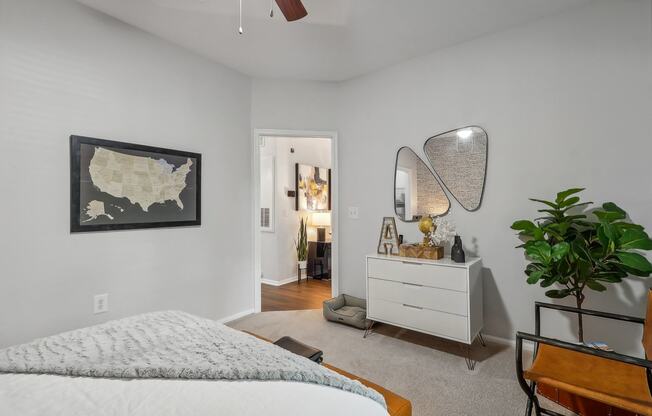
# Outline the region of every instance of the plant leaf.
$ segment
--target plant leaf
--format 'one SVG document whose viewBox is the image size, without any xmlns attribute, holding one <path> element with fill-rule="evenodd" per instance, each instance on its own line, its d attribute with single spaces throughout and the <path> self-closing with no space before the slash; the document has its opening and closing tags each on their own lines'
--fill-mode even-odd
<svg viewBox="0 0 652 416">
<path fill-rule="evenodd" d="M 620 243 L 620 249 L 625 250 L 635 249 L 646 250 L 652 250 L 652 241 L 649 237 L 646 232 L 638 229 L 626 229 L 623 233 L 619 241 Z"/>
<path fill-rule="evenodd" d="M 626 222 L 617 222 L 612 224 L 622 230 L 628 229 L 631 229 L 644 230 L 645 228 L 639 224 L 635 224 Z"/>
<path fill-rule="evenodd" d="M 587 201 L 589 202 L 577 203 L 579 204 L 577 204 L 565 207 L 562 211 L 564 212 L 568 211 L 572 209 L 590 205 L 594 202 Z"/>
<path fill-rule="evenodd" d="M 571 188 L 564 191 L 557 193 L 557 197 L 555 201 L 558 205 L 559 204 L 565 200 L 568 196 L 578 193 L 584 190 L 586 188 Z"/>
<path fill-rule="evenodd" d="M 652 273 L 652 264 L 643 256 L 637 253 L 625 252 L 616 252 L 616 257 L 627 267 L 643 273 Z"/>
<path fill-rule="evenodd" d="M 613 222 L 617 220 L 625 219 L 626 217 L 622 214 L 618 212 L 612 211 L 594 211 L 593 214 L 602 222 L 609 222 L 609 223 Z"/>
<path fill-rule="evenodd" d="M 642 277 L 649 277 L 651 273 L 652 272 L 643 272 L 626 266 L 621 263 L 619 263 L 615 266 L 624 273 L 624 277 L 630 275 Z"/>
<path fill-rule="evenodd" d="M 525 244 L 525 250 L 527 255 L 533 259 L 538 261 L 546 265 L 550 263 L 551 255 L 551 248 L 549 244 L 545 241 L 540 240 L 538 241 L 531 241 Z"/>
<path fill-rule="evenodd" d="M 559 207 L 561 208 L 565 208 L 573 205 L 580 201 L 580 198 L 576 196 L 567 199 L 559 203 Z"/>
<path fill-rule="evenodd" d="M 542 200 L 540 199 L 530 198 L 530 201 L 542 203 L 554 209 L 558 209 L 558 205 L 550 201 Z"/>
<path fill-rule="evenodd" d="M 566 242 L 562 242 L 555 244 L 551 249 L 551 256 L 553 260 L 558 261 L 562 258 L 567 255 L 570 249 L 570 244 Z"/>
<path fill-rule="evenodd" d="M 536 271 L 531 272 L 527 280 L 528 285 L 529 284 L 533 284 L 537 283 L 539 279 L 543 276 L 544 272 L 543 270 L 536 270 Z"/>
<path fill-rule="evenodd" d="M 610 212 L 617 213 L 622 216 L 622 220 L 623 219 L 627 217 L 627 213 L 613 202 L 607 202 L 602 205 L 602 207 L 605 211 Z"/>
<path fill-rule="evenodd" d="M 540 286 L 544 288 L 551 286 L 553 284 L 559 280 L 559 277 L 557 276 L 547 276 L 541 281 Z"/>
<path fill-rule="evenodd" d="M 526 220 L 518 220 L 520 221 L 516 221 L 512 224 L 511 229 L 519 231 L 532 232 L 532 230 L 537 227 L 536 226 L 532 221 Z"/>
<path fill-rule="evenodd" d="M 563 290 L 549 290 L 545 292 L 545 295 L 551 298 L 558 298 L 558 299 L 567 297 L 570 293 L 570 290 L 566 289 L 561 289 Z"/>
<path fill-rule="evenodd" d="M 597 231 L 597 235 L 598 239 L 603 247 L 607 247 L 609 243 L 609 238 L 606 234 L 604 229 L 602 226 L 598 226 Z"/>
<path fill-rule="evenodd" d="M 604 236 L 608 238 L 608 243 L 616 240 L 617 238 L 616 231 L 614 227 L 613 227 L 611 223 L 602 221 L 598 229 L 602 229 Z M 608 245 L 606 244 L 602 243 L 604 244 L 602 245 Z"/>
<path fill-rule="evenodd" d="M 607 288 L 603 285 L 594 280 L 590 279 L 588 280 L 587 280 L 586 284 L 590 289 L 601 292 L 605 291 Z"/>
<path fill-rule="evenodd" d="M 547 213 L 551 215 L 556 219 L 561 217 L 563 214 L 563 212 L 559 210 L 551 209 L 541 209 L 537 211 L 539 212 L 543 212 Z"/>
</svg>

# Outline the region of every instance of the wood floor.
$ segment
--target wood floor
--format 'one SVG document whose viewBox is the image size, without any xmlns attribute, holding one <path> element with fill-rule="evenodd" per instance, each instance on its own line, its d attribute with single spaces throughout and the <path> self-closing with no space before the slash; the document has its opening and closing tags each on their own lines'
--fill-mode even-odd
<svg viewBox="0 0 652 416">
<path fill-rule="evenodd" d="M 319 280 L 309 279 L 307 280 L 302 280 L 300 284 L 294 282 L 279 286 L 275 286 L 262 284 L 262 299 L 261 308 L 263 312 L 268 311 L 302 310 L 307 309 L 321 309 L 323 300 L 331 298 L 331 280 Z"/>
</svg>

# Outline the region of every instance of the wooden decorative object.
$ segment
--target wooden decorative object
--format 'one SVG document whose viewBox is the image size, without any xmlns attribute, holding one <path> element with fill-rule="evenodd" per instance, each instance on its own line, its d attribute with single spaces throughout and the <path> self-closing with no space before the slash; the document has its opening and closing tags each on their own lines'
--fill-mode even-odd
<svg viewBox="0 0 652 416">
<path fill-rule="evenodd" d="M 399 255 L 405 257 L 420 258 L 425 259 L 436 260 L 440 259 L 444 257 L 444 247 L 440 246 L 427 247 L 419 244 L 401 244 L 399 250 Z"/>
</svg>

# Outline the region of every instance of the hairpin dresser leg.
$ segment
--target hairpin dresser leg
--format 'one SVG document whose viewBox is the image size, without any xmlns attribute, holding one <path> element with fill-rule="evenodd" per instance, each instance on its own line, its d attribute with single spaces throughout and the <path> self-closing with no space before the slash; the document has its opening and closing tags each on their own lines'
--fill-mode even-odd
<svg viewBox="0 0 652 416">
<path fill-rule="evenodd" d="M 481 331 L 480 333 L 479 331 L 478 335 L 480 342 L 483 347 L 486 347 L 486 344 Z"/>
<path fill-rule="evenodd" d="M 367 339 L 366 338 L 372 331 L 372 327 L 373 327 L 375 323 L 376 322 L 372 320 L 370 324 L 365 330 L 363 337 L 363 338 Z"/>
<path fill-rule="evenodd" d="M 476 362 L 471 358 L 471 346 L 466 344 L 460 344 L 461 348 L 462 348 L 465 355 L 465 361 L 467 365 L 467 367 L 470 371 L 474 371 Z"/>
</svg>

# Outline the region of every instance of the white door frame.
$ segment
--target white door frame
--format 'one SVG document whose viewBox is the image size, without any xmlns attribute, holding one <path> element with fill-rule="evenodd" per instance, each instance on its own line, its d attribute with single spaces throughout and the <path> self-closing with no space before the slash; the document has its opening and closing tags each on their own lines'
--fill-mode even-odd
<svg viewBox="0 0 652 416">
<path fill-rule="evenodd" d="M 253 223 L 253 234 L 254 306 L 255 312 L 261 312 L 261 263 L 260 208 L 260 149 L 261 137 L 287 137 L 310 138 L 327 138 L 331 140 L 331 229 L 332 233 L 331 254 L 331 285 L 333 298 L 339 294 L 339 256 L 338 191 L 338 183 L 337 132 L 331 131 L 292 130 L 270 129 L 254 129 L 252 144 L 252 157 L 253 199 L 254 203 L 252 219 Z"/>
</svg>

